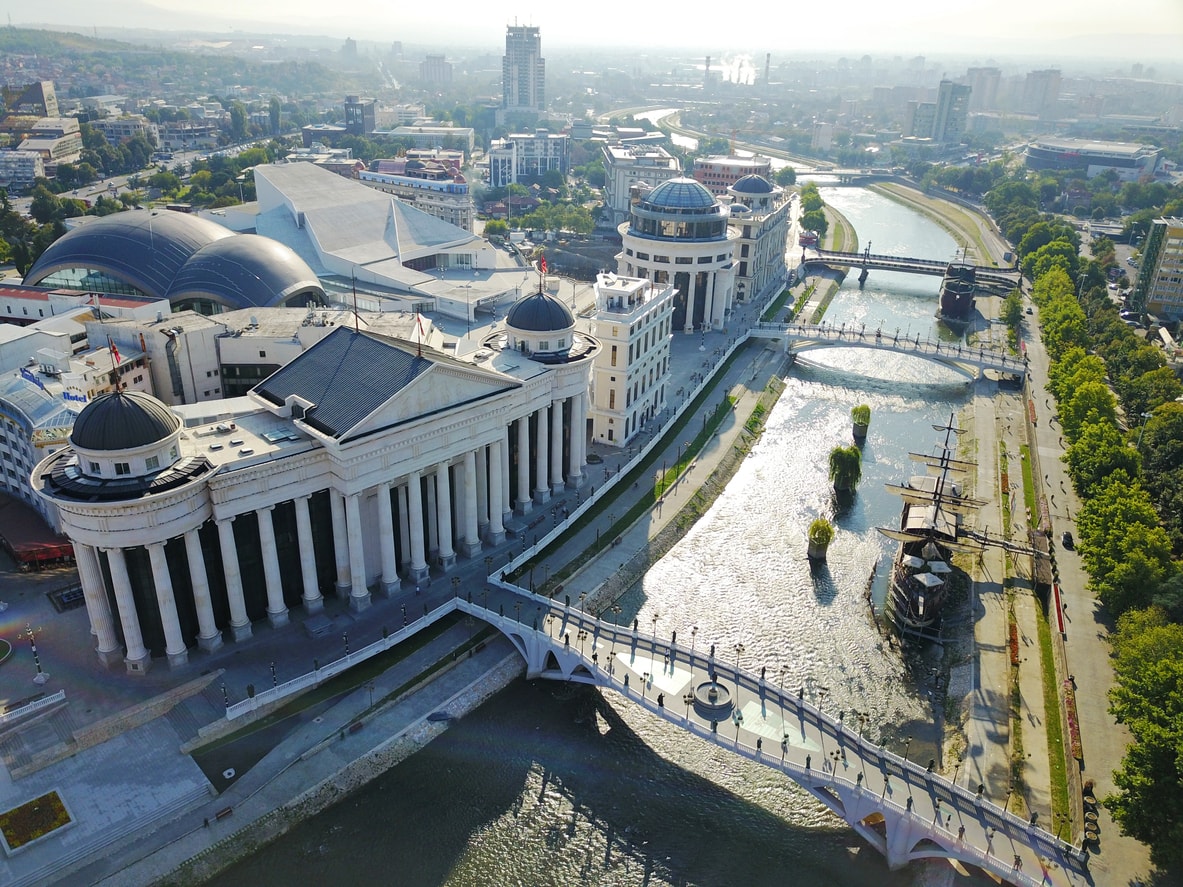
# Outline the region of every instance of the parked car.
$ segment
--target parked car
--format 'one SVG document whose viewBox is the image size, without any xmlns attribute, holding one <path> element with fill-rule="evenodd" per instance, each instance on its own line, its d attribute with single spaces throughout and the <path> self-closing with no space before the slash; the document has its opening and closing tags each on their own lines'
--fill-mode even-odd
<svg viewBox="0 0 1183 887">
<path fill-rule="evenodd" d="M 1066 531 L 1062 534 L 1061 541 L 1062 545 L 1066 550 L 1074 550 L 1074 539 L 1072 534 L 1070 531 Z"/>
</svg>

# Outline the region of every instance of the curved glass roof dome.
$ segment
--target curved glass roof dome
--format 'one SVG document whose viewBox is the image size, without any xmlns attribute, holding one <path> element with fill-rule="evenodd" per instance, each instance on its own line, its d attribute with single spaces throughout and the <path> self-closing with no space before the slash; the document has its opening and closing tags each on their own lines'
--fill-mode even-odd
<svg viewBox="0 0 1183 887">
<path fill-rule="evenodd" d="M 267 238 L 236 234 L 217 224 L 186 213 L 129 211 L 95 219 L 69 232 L 49 246 L 25 276 L 26 285 L 72 286 L 106 292 L 138 293 L 175 302 L 195 298 L 206 298 L 230 308 L 267 307 L 283 303 L 286 298 L 312 288 L 323 301 L 323 290 L 310 268 L 289 248 Z"/>
<path fill-rule="evenodd" d="M 713 208 L 717 201 L 708 189 L 696 180 L 689 178 L 676 178 L 665 181 L 641 198 L 641 204 L 654 209 L 687 210 L 703 210 Z"/>
<path fill-rule="evenodd" d="M 572 328 L 575 322 L 573 314 L 565 304 L 541 290 L 519 300 L 510 309 L 506 317 L 506 324 L 510 327 L 525 332 L 558 332 Z"/>
<path fill-rule="evenodd" d="M 97 396 L 81 411 L 75 420 L 70 436 L 71 443 L 77 448 L 94 451 L 116 451 L 134 449 L 160 442 L 175 433 L 180 428 L 181 420 L 160 401 L 144 392 L 134 391 L 124 391 Z"/>
<path fill-rule="evenodd" d="M 766 179 L 760 175 L 752 174 L 743 176 L 739 179 L 731 186 L 731 190 L 741 193 L 758 194 L 767 194 L 773 192 L 773 185 Z"/>
</svg>

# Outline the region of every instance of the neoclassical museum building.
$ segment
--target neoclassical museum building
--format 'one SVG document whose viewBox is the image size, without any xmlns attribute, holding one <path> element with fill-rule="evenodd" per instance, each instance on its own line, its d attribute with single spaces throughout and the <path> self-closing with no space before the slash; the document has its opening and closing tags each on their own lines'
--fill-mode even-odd
<svg viewBox="0 0 1183 887">
<path fill-rule="evenodd" d="M 74 548 L 97 655 L 105 665 L 123 660 L 129 672 L 144 672 L 155 657 L 182 666 L 193 649 L 212 651 L 228 640 L 247 642 L 258 619 L 283 626 L 292 608 L 320 611 L 327 593 L 345 597 L 355 612 L 369 607 L 371 591 L 390 594 L 402 580 L 418 581 L 504 540 L 506 521 L 549 499 L 552 491 L 582 484 L 588 434 L 589 383 L 599 340 L 578 330 L 569 308 L 541 290 L 520 300 L 509 310 L 504 328 L 485 338 L 465 360 L 410 342 L 340 327 L 239 398 L 171 408 L 145 393 L 125 390 L 97 397 L 78 414 L 67 446 L 38 463 L 30 479 L 36 493 L 55 504 Z"/>
</svg>

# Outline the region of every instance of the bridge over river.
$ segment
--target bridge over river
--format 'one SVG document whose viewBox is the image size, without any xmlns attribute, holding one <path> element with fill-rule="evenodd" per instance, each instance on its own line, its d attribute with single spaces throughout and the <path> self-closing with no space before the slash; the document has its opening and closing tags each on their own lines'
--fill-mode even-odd
<svg viewBox="0 0 1183 887">
<path fill-rule="evenodd" d="M 826 347 L 871 348 L 915 356 L 939 362 L 973 377 L 987 369 L 1024 378 L 1027 372 L 1026 362 L 997 350 L 983 347 L 973 348 L 960 344 L 921 339 L 918 334 L 912 338 L 879 330 L 867 330 L 864 326 L 797 324 L 759 322 L 750 329 L 748 336 L 782 341 L 785 349 L 799 353 L 811 348 Z"/>
<path fill-rule="evenodd" d="M 869 244 L 863 252 L 835 251 L 814 249 L 803 256 L 802 263 L 807 267 L 813 263 L 829 266 L 856 267 L 861 269 L 859 282 L 865 282 L 869 270 L 880 270 L 936 276 L 943 276 L 951 262 L 945 261 L 871 253 Z M 974 265 L 975 281 L 979 287 L 1013 289 L 1020 285 L 1021 276 L 1018 266 L 1008 269 L 992 266 L 978 266 Z"/>
<path fill-rule="evenodd" d="M 1086 854 L 1032 822 L 1008 812 L 977 792 L 956 785 L 922 764 L 901 757 L 863 737 L 856 713 L 823 711 L 824 698 L 815 705 L 800 688 L 784 688 L 784 672 L 770 675 L 745 669 L 742 646 L 727 650 L 697 648 L 695 632 L 679 641 L 676 632 L 667 640 L 657 637 L 656 627 L 624 626 L 601 620 L 570 606 L 492 578 L 488 590 L 453 599 L 455 607 L 500 629 L 524 657 L 530 677 L 591 684 L 614 692 L 701 739 L 777 771 L 798 783 L 884 855 L 893 869 L 925 858 L 944 858 L 959 869 L 968 863 L 1019 887 L 1036 887 L 1090 884 Z"/>
</svg>

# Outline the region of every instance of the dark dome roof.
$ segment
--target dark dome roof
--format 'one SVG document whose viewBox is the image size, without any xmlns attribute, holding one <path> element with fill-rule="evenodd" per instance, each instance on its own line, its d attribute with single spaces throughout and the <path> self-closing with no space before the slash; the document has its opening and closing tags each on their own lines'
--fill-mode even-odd
<svg viewBox="0 0 1183 887">
<path fill-rule="evenodd" d="M 765 194 L 773 192 L 773 186 L 764 177 L 754 174 L 750 174 L 742 177 L 735 182 L 730 188 L 737 192 L 755 194 Z"/>
<path fill-rule="evenodd" d="M 181 420 L 161 402 L 150 395 L 140 391 L 123 391 L 98 396 L 81 411 L 75 420 L 70 438 L 74 447 L 96 451 L 114 451 L 132 449 L 156 443 L 167 438 L 179 429 Z"/>
<path fill-rule="evenodd" d="M 706 209 L 714 206 L 717 201 L 708 189 L 694 179 L 684 178 L 675 178 L 662 183 L 641 198 L 642 203 L 654 208 L 683 209 Z"/>
<path fill-rule="evenodd" d="M 282 302 L 281 293 L 299 292 L 309 280 L 323 293 L 311 269 L 291 249 L 265 237 L 238 235 L 213 222 L 186 213 L 129 211 L 97 218 L 65 234 L 46 249 L 25 277 L 25 284 L 35 285 L 56 272 L 82 268 L 105 274 L 149 296 L 177 300 L 200 294 L 232 308 L 265 307 Z M 244 274 L 227 270 L 227 263 L 250 267 L 254 273 Z M 188 269 L 189 262 L 202 255 L 218 257 Z M 203 272 L 213 275 L 213 281 L 202 277 Z M 216 243 L 221 245 L 206 254 Z"/>
<path fill-rule="evenodd" d="M 315 293 L 319 300 L 324 291 L 314 273 L 294 251 L 272 239 L 250 234 L 242 234 L 207 244 L 191 256 L 175 277 L 167 295 L 171 302 L 177 303 L 196 298 L 207 298 L 230 307 L 271 307 L 283 304 L 298 293 Z"/>
<path fill-rule="evenodd" d="M 521 331 L 536 332 L 556 332 L 571 328 L 574 324 L 574 316 L 566 305 L 541 290 L 519 300 L 510 309 L 506 318 L 507 325 Z"/>
</svg>

